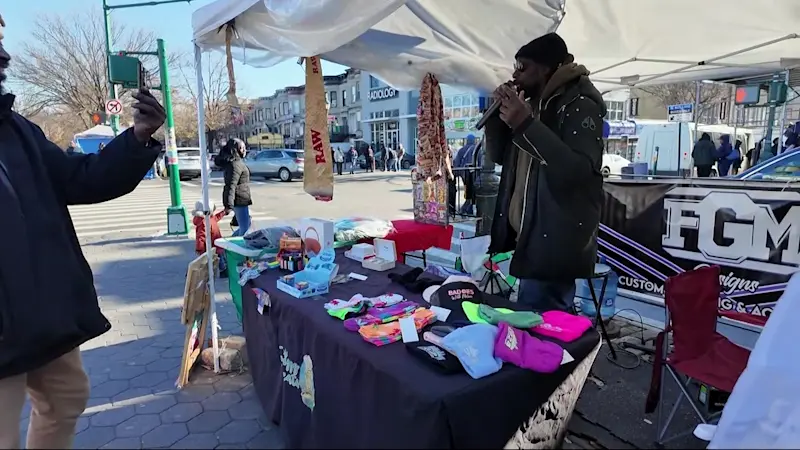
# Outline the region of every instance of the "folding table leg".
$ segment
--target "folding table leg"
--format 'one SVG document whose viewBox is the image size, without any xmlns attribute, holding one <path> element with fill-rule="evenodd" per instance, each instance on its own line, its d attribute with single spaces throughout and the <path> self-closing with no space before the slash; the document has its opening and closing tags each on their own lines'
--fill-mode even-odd
<svg viewBox="0 0 800 450">
<path fill-rule="evenodd" d="M 604 321 L 602 319 L 600 309 L 601 308 L 595 292 L 593 283 L 591 278 L 589 281 L 589 287 L 591 296 L 596 308 L 596 321 L 600 324 L 602 338 L 605 340 L 609 347 L 613 359 L 617 361 L 617 355 L 615 350 L 611 342 L 606 329 Z M 608 278 L 608 275 L 603 277 L 602 294 L 600 295 L 604 295 Z"/>
</svg>

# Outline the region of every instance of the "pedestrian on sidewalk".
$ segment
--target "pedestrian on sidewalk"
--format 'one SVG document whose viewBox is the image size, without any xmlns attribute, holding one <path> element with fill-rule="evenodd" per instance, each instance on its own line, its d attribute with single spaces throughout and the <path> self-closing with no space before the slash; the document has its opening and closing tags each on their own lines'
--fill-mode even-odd
<svg viewBox="0 0 800 450">
<path fill-rule="evenodd" d="M 224 249 L 216 246 L 215 240 L 223 237 L 219 226 L 219 222 L 226 214 L 225 209 L 217 210 L 216 205 L 212 203 L 209 216 L 210 226 L 211 242 L 217 253 L 219 258 L 219 271 L 222 278 L 227 278 L 226 265 Z M 202 201 L 197 201 L 192 212 L 192 222 L 195 227 L 196 243 L 196 255 L 201 255 L 206 253 L 206 231 L 204 205 Z"/>
<path fill-rule="evenodd" d="M 399 144 L 397 152 L 397 166 L 398 170 L 403 168 L 402 167 L 402 163 L 405 155 L 405 150 L 403 145 Z"/>
<path fill-rule="evenodd" d="M 107 144 L 101 154 L 68 154 L 47 139 L 39 127 L 13 111 L 14 95 L 4 92 L 2 84 L 11 58 L 3 47 L 4 22 L 0 16 L 0 208 L 8 213 L 3 223 L 3 232 L 11 238 L 0 241 L 0 251 L 5 257 L 0 262 L 0 428 L 0 449 L 21 449 L 20 420 L 27 393 L 32 406 L 26 448 L 72 448 L 77 420 L 85 410 L 90 394 L 90 382 L 83 368 L 79 346 L 109 330 L 111 326 L 100 310 L 91 270 L 82 252 L 67 207 L 71 205 L 100 203 L 120 197 L 134 190 L 153 164 L 161 149 L 161 144 L 150 137 L 165 121 L 165 110 L 147 89 L 141 89 L 133 94 L 133 125 Z"/>
<path fill-rule="evenodd" d="M 223 169 L 224 175 L 223 202 L 226 213 L 233 212 L 238 228 L 231 236 L 244 236 L 250 228 L 251 222 L 249 207 L 252 203 L 250 188 L 250 172 L 243 160 L 246 154 L 246 147 L 243 141 L 237 138 L 229 140 L 215 159 L 215 164 Z"/>
<path fill-rule="evenodd" d="M 350 161 L 349 172 L 351 175 L 354 174 L 356 165 L 358 161 L 358 153 L 352 145 L 349 150 L 348 155 Z"/>
<path fill-rule="evenodd" d="M 384 144 L 380 144 L 380 150 L 381 156 L 380 154 L 381 164 L 381 170 L 385 172 L 389 170 L 388 162 L 388 158 L 389 156 L 387 150 L 387 149 Z"/>
<path fill-rule="evenodd" d="M 369 172 L 374 172 L 376 167 L 375 156 L 374 150 L 371 144 L 370 146 L 368 146 L 366 159 L 367 167 L 366 171 Z"/>
<path fill-rule="evenodd" d="M 716 150 L 709 134 L 707 133 L 703 133 L 695 145 L 692 152 L 692 156 L 697 172 L 697 177 L 709 177 L 716 157 Z"/>
<path fill-rule="evenodd" d="M 337 175 L 342 175 L 344 160 L 344 155 L 341 149 L 337 147 L 334 150 L 334 154 L 333 156 Z"/>
</svg>

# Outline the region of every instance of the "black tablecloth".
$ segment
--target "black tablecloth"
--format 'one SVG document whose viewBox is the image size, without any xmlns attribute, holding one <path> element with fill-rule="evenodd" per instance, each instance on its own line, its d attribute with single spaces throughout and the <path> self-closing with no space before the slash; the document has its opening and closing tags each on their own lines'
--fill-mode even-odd
<svg viewBox="0 0 800 450">
<path fill-rule="evenodd" d="M 561 345 L 576 359 L 552 374 L 540 374 L 507 364 L 496 374 L 475 381 L 466 374 L 445 375 L 408 352 L 402 342 L 377 347 L 365 341 L 357 332 L 347 331 L 340 320 L 330 317 L 322 306 L 325 301 L 334 298 L 347 299 L 357 292 L 370 297 L 393 291 L 425 306 L 420 295 L 411 293 L 388 279 L 387 272 L 376 272 L 364 269 L 358 263 L 343 257 L 339 252 L 340 273 L 356 272 L 369 276 L 368 280 L 331 286 L 331 292 L 322 298 L 297 299 L 276 289 L 276 279 L 284 273 L 274 270 L 266 271 L 243 290 L 243 322 L 251 371 L 257 393 L 267 416 L 280 426 L 289 447 L 318 448 L 501 448 L 599 342 L 599 335 L 592 329 L 576 342 Z M 271 306 L 259 314 L 253 285 L 270 293 Z M 504 299 L 487 296 L 486 303 L 496 307 L 507 305 Z M 410 268 L 400 265 L 393 272 L 405 273 Z"/>
</svg>

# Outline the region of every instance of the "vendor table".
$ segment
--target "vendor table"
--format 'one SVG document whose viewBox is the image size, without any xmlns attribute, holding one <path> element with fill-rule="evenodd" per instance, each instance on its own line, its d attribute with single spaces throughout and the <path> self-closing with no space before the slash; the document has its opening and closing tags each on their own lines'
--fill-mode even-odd
<svg viewBox="0 0 800 450">
<path fill-rule="evenodd" d="M 363 340 L 359 334 L 345 330 L 341 321 L 328 315 L 322 306 L 325 300 L 335 298 L 348 298 L 356 293 L 373 297 L 390 291 L 425 305 L 420 296 L 390 282 L 386 272 L 369 271 L 356 262 L 343 257 L 338 253 L 339 273 L 357 272 L 369 276 L 368 280 L 332 285 L 330 293 L 323 298 L 297 299 L 276 289 L 276 280 L 282 273 L 276 270 L 268 271 L 249 283 L 243 294 L 243 322 L 250 365 L 256 391 L 268 418 L 279 424 L 289 448 L 479 448 L 553 448 L 563 436 L 570 415 L 599 347 L 599 335 L 592 329 L 577 341 L 562 345 L 575 359 L 552 374 L 535 373 L 506 364 L 499 373 L 476 380 L 465 374 L 445 375 L 409 353 L 402 342 L 377 347 Z M 257 287 L 269 293 L 271 306 L 263 307 L 261 314 L 252 287 Z M 489 296 L 485 301 L 493 306 L 508 305 L 502 298 Z M 406 272 L 408 267 L 398 264 L 394 272 Z"/>
<path fill-rule="evenodd" d="M 426 224 L 416 222 L 412 219 L 405 220 L 392 220 L 394 230 L 384 238 L 394 241 L 398 260 L 404 262 L 406 253 L 414 251 L 424 251 L 431 247 L 435 247 L 447 250 L 451 249 L 451 243 L 453 232 L 453 225 L 444 226 L 440 225 Z"/>
</svg>

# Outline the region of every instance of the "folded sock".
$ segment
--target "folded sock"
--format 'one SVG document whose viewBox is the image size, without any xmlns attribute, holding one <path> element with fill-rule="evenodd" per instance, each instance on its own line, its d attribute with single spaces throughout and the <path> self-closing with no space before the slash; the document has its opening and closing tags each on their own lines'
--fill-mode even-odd
<svg viewBox="0 0 800 450">
<path fill-rule="evenodd" d="M 344 327 L 349 331 L 358 331 L 361 327 L 373 324 L 378 324 L 382 323 L 382 319 L 367 314 L 362 316 L 347 318 L 344 322 Z"/>
<path fill-rule="evenodd" d="M 334 309 L 328 309 L 327 311 L 330 316 L 337 318 L 341 320 L 345 320 L 351 317 L 356 316 L 363 313 L 366 308 L 366 304 L 362 303 L 358 303 L 348 307 L 342 307 Z"/>
<path fill-rule="evenodd" d="M 498 333 L 495 339 L 494 350 L 494 355 L 502 360 L 513 364 L 519 367 L 542 373 L 551 373 L 556 371 L 561 364 L 563 357 L 563 349 L 555 343 L 540 340 L 526 332 L 515 328 L 502 321 L 498 328 Z"/>
<path fill-rule="evenodd" d="M 387 307 L 401 302 L 405 300 L 403 296 L 399 294 L 393 294 L 389 293 L 389 294 L 382 295 L 377 297 L 364 297 L 359 294 L 358 297 L 365 301 L 369 306 L 374 307 Z"/>
<path fill-rule="evenodd" d="M 367 341 L 377 346 L 380 346 L 399 341 L 402 337 L 399 321 L 394 321 L 388 323 L 374 324 L 363 326 L 358 329 L 359 334 Z M 419 308 L 409 315 L 413 317 L 417 331 L 418 331 L 436 320 L 436 314 L 426 308 Z"/>
<path fill-rule="evenodd" d="M 461 306 L 463 310 L 469 321 L 475 324 L 481 323 L 482 324 L 488 324 L 489 322 L 485 319 L 480 316 L 479 311 L 479 305 L 475 303 L 467 301 L 461 302 Z M 503 313 L 513 313 L 514 311 L 509 309 L 503 308 L 497 308 L 496 311 Z"/>
<path fill-rule="evenodd" d="M 535 313 L 530 311 L 522 311 L 506 313 L 485 304 L 480 304 L 478 310 L 479 317 L 485 320 L 492 325 L 497 325 L 502 321 L 516 328 L 525 329 L 533 327 L 542 323 L 543 321 L 542 317 Z"/>
<path fill-rule="evenodd" d="M 367 313 L 361 316 L 349 318 L 344 321 L 345 328 L 350 331 L 357 331 L 361 327 L 368 325 L 392 322 L 411 313 L 420 306 L 410 301 L 405 301 L 385 308 L 379 308 L 375 307 L 367 309 Z"/>
<path fill-rule="evenodd" d="M 356 295 L 349 300 L 334 299 L 324 304 L 324 308 L 329 311 L 338 309 L 349 308 L 360 305 L 364 304 L 364 299 L 360 295 Z"/>
</svg>

